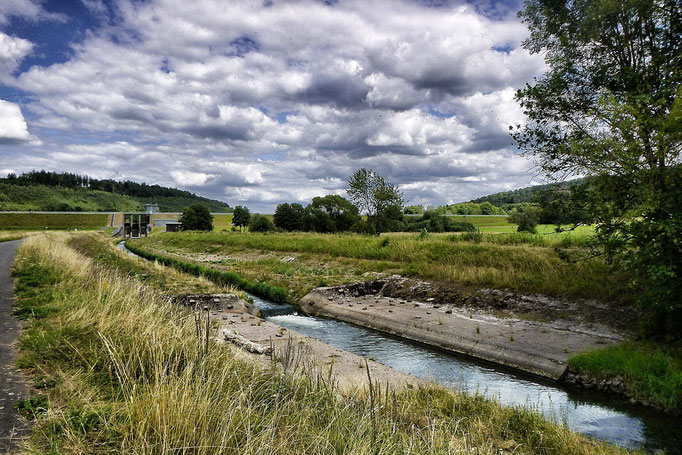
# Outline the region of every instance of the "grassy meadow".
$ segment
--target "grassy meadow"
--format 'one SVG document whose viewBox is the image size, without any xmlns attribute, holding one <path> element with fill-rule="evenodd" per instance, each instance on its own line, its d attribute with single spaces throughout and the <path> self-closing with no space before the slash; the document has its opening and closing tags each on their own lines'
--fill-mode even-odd
<svg viewBox="0 0 682 455">
<path fill-rule="evenodd" d="M 99 229 L 108 225 L 111 215 L 104 213 L 100 214 L 84 213 L 8 213 L 0 212 L 0 230 L 46 230 L 89 229 Z"/>
<path fill-rule="evenodd" d="M 575 264 L 561 259 L 554 247 L 578 249 L 585 245 L 586 237 L 580 234 L 529 235 L 520 233 L 471 235 L 467 234 L 432 235 L 423 240 L 416 234 L 389 234 L 378 237 L 351 234 L 271 233 L 264 234 L 229 232 L 212 233 L 182 232 L 165 233 L 134 241 L 135 245 L 158 252 L 173 254 L 195 261 L 212 263 L 217 267 L 235 271 L 254 280 L 263 281 L 291 289 L 298 298 L 315 286 L 356 281 L 366 272 L 397 273 L 407 276 L 451 282 L 465 290 L 483 287 L 506 288 L 525 293 L 542 293 L 550 295 L 599 299 L 604 301 L 627 302 L 628 296 L 622 292 L 626 279 L 598 258 Z M 281 258 L 288 255 L 298 256 L 293 262 L 282 262 Z"/>
<path fill-rule="evenodd" d="M 24 443 L 26 453 L 284 454 L 309 453 L 387 454 L 392 453 L 439 454 L 453 453 L 596 454 L 625 453 L 616 447 L 592 441 L 549 422 L 528 410 L 504 407 L 480 396 L 463 395 L 434 386 L 393 393 L 384 386 L 374 388 L 371 397 L 366 389 L 343 393 L 320 375 L 282 369 L 274 365 L 263 368 L 239 355 L 229 346 L 203 342 L 208 333 L 198 332 L 190 309 L 170 306 L 157 290 L 132 277 L 117 259 L 108 267 L 73 249 L 70 244 L 86 251 L 95 246 L 66 235 L 43 234 L 30 237 L 22 245 L 15 265 L 17 308 L 25 310 L 19 367 L 34 378 L 33 396 L 22 403 L 22 413 L 34 423 L 32 433 Z"/>
</svg>

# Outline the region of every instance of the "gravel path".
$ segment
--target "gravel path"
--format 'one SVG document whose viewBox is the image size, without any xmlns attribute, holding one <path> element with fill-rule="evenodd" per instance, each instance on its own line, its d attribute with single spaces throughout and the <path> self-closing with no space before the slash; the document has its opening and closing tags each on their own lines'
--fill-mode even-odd
<svg viewBox="0 0 682 455">
<path fill-rule="evenodd" d="M 20 322 L 11 315 L 13 298 L 13 279 L 10 274 L 10 266 L 20 244 L 21 240 L 0 243 L 0 453 L 8 453 L 17 448 L 17 442 L 19 438 L 27 429 L 22 423 L 15 411 L 14 406 L 17 400 L 28 397 L 28 388 L 24 382 L 24 378 L 15 366 L 15 350 L 20 328 Z"/>
</svg>

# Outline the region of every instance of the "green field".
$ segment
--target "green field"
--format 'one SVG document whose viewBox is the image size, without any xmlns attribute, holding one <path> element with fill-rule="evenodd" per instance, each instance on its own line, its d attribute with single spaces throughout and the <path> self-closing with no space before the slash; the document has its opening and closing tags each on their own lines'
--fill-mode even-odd
<svg viewBox="0 0 682 455">
<path fill-rule="evenodd" d="M 86 214 L 44 213 L 8 213 L 0 212 L 0 230 L 45 230 L 88 229 L 98 229 L 107 226 L 111 215 L 105 213 L 99 214 Z"/>
<path fill-rule="evenodd" d="M 134 242 L 144 248 L 151 248 L 160 252 L 200 258 L 209 255 L 229 258 L 224 264 L 253 281 L 265 281 L 294 290 L 298 296 L 323 283 L 332 284 L 352 280 L 367 272 L 385 272 L 455 283 L 465 289 L 476 289 L 482 287 L 507 288 L 524 293 L 542 293 L 550 295 L 599 299 L 605 301 L 627 301 L 631 296 L 622 292 L 627 279 L 598 257 L 576 264 L 563 261 L 555 247 L 579 250 L 584 246 L 585 236 L 570 234 L 551 235 L 514 233 L 478 235 L 474 233 L 441 235 L 432 235 L 422 240 L 418 234 L 385 234 L 379 237 L 353 234 L 274 233 L 261 234 L 230 232 L 201 233 L 195 232 L 181 232 L 156 235 Z M 289 253 L 299 253 L 300 260 L 286 265 L 278 259 Z"/>
</svg>

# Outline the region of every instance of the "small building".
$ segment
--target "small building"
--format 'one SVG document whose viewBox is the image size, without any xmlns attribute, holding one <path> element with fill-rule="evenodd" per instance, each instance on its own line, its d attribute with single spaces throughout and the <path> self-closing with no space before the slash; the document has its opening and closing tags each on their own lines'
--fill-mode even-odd
<svg viewBox="0 0 682 455">
<path fill-rule="evenodd" d="M 159 208 L 158 204 L 154 203 L 147 203 L 145 207 L 146 207 L 146 214 L 154 214 L 159 213 Z"/>
<path fill-rule="evenodd" d="M 182 223 L 178 221 L 173 221 L 171 222 L 165 222 L 166 232 L 177 232 L 181 230 Z"/>
<path fill-rule="evenodd" d="M 146 237 L 151 229 L 150 218 L 152 217 L 147 213 L 123 213 L 123 229 L 121 233 L 126 237 L 131 238 L 139 238 L 142 236 Z"/>
<path fill-rule="evenodd" d="M 153 227 L 164 227 L 169 223 L 178 223 L 178 219 L 176 218 L 160 218 L 152 217 L 152 223 Z"/>
</svg>

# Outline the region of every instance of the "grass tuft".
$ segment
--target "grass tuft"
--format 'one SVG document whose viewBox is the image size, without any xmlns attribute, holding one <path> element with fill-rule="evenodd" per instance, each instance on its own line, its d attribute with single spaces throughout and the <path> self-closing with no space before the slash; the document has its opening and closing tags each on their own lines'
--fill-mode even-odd
<svg viewBox="0 0 682 455">
<path fill-rule="evenodd" d="M 665 349 L 659 345 L 638 341 L 628 341 L 616 345 L 597 350 L 590 351 L 573 356 L 568 360 L 568 364 L 571 369 L 598 379 L 612 379 L 620 376 L 626 386 L 628 391 L 634 398 L 646 401 L 668 410 L 682 410 L 682 352 L 673 348 Z"/>
</svg>

